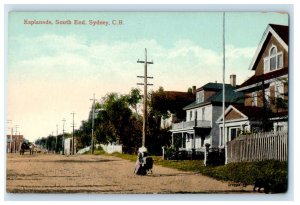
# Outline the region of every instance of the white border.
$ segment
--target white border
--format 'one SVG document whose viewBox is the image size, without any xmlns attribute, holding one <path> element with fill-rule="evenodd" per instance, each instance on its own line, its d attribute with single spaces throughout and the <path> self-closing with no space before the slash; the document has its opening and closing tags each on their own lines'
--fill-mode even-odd
<svg viewBox="0 0 300 205">
<path fill-rule="evenodd" d="M 184 5 L 160 5 L 165 2 L 156 0 L 148 1 L 143 1 L 147 3 L 155 3 L 158 5 L 121 5 L 123 2 L 114 0 L 108 1 L 104 1 L 104 3 L 111 3 L 107 5 L 98 5 L 97 8 L 93 5 L 87 5 L 87 3 L 98 3 L 90 0 L 82 1 L 70 1 L 76 5 L 69 5 L 63 4 L 68 2 L 60 0 L 47 0 L 42 2 L 37 0 L 29 1 L 5 0 L 1 2 L 4 4 L 18 3 L 20 5 L 6 5 L 1 11 L 1 15 L 6 18 L 1 18 L 2 25 L 5 25 L 1 29 L 1 34 L 6 38 L 7 24 L 7 12 L 10 10 L 37 11 L 100 11 L 98 10 L 105 11 L 250 11 L 265 10 L 280 11 L 284 10 L 289 12 L 290 16 L 290 26 L 291 30 L 290 35 L 290 68 L 294 66 L 293 59 L 294 55 L 293 53 L 294 47 L 291 42 L 295 42 L 294 40 L 293 28 L 294 24 L 294 9 L 293 7 L 297 1 L 283 1 L 279 3 L 294 3 L 290 5 L 280 5 L 276 4 L 270 5 L 261 4 L 269 1 L 255 1 L 255 0 L 244 2 L 247 3 L 257 3 L 261 5 L 243 5 L 215 4 L 218 3 L 222 3 L 222 1 L 209 1 L 210 5 L 206 4 L 198 5 L 186 5 L 188 3 L 194 3 L 194 1 L 187 0 L 183 2 L 173 1 L 175 3 Z M 288 194 L 284 195 L 271 195 L 253 196 L 233 195 L 212 194 L 206 195 L 155 195 L 151 196 L 145 195 L 124 195 L 120 196 L 112 195 L 68 195 L 70 196 L 46 194 L 48 195 L 36 195 L 26 194 L 10 196 L 4 195 L 6 200 L 16 200 L 27 201 L 31 204 L 34 203 L 28 201 L 43 200 L 65 201 L 68 200 L 72 201 L 77 200 L 106 200 L 110 201 L 121 200 L 128 200 L 137 201 L 152 200 L 173 201 L 172 204 L 176 204 L 176 201 L 189 201 L 190 204 L 197 203 L 198 200 L 217 201 L 230 201 L 234 200 L 239 201 L 243 200 L 254 201 L 264 201 L 264 204 L 267 204 L 269 200 L 274 202 L 275 201 L 293 200 L 293 190 L 290 190 Z M 292 169 L 292 173 L 290 172 L 289 182 L 293 185 L 294 177 L 293 177 L 294 160 L 293 153 L 294 149 L 291 146 L 290 153 L 290 164 L 289 168 Z M 4 43 L 5 47 L 1 47 L 1 62 L 5 62 L 6 57 L 7 43 L 5 39 Z M 289 119 L 294 119 L 294 108 L 293 104 L 294 96 L 293 95 L 289 98 L 291 103 L 290 108 Z M 290 80 L 292 86 L 290 86 L 290 93 L 293 93 L 294 89 L 295 89 L 292 83 L 294 83 L 294 72 L 291 68 L 290 75 Z M 291 138 L 293 138 L 294 131 L 292 130 L 294 125 L 293 121 L 289 121 Z M 5 165 L 5 158 L 1 155 L 6 152 L 3 148 L 0 157 L 2 165 Z M 1 99 L 5 99 L 5 84 L 1 90 Z M 3 180 L 5 176 L 5 166 L 1 169 L 1 176 Z M 1 113 L 5 113 L 4 102 L 2 107 L 1 105 Z M 2 137 L 1 140 L 1 146 L 4 147 L 4 138 Z M 230 3 L 242 3 L 239 1 L 230 1 Z M 4 121 L 1 121 L 1 128 L 4 128 Z M 1 194 L 6 190 L 1 186 Z M 290 144 L 294 145 L 294 139 L 291 139 Z M 130 1 L 130 3 L 140 3 L 137 1 Z M 55 3 L 58 5 L 49 5 L 49 3 Z M 28 5 L 28 3 L 33 4 L 40 4 L 38 5 Z M 1 72 L 4 73 L 4 71 L 1 67 Z M 295 11 L 295 16 L 298 14 Z M 82 3 L 85 5 L 78 5 Z M 28 202 L 22 202 L 22 204 L 26 203 Z M 5 199 L 1 197 L 3 201 Z M 232 201 L 230 204 L 234 204 Z"/>
</svg>

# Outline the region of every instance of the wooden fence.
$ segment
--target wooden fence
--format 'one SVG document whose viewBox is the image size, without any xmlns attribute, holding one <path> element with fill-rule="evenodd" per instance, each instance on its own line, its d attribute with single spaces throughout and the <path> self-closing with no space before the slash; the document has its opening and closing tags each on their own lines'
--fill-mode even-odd
<svg viewBox="0 0 300 205">
<path fill-rule="evenodd" d="M 235 162 L 252 161 L 260 161 L 264 160 L 273 159 L 283 161 L 287 161 L 288 157 L 288 132 L 283 132 L 273 133 L 267 132 L 269 133 L 260 133 L 248 135 L 243 135 L 229 142 L 227 146 L 227 163 Z"/>
</svg>

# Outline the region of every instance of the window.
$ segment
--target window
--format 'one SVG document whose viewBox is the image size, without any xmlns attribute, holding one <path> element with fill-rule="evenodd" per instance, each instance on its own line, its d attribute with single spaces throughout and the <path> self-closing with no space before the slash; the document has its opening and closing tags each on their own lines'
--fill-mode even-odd
<svg viewBox="0 0 300 205">
<path fill-rule="evenodd" d="M 276 82 L 275 87 L 275 98 L 282 98 L 283 100 L 284 96 L 284 84 L 281 82 Z"/>
<path fill-rule="evenodd" d="M 199 103 L 203 102 L 204 100 L 204 90 L 203 90 L 199 92 L 197 92 L 196 97 L 196 102 Z"/>
<path fill-rule="evenodd" d="M 268 104 L 270 101 L 270 88 L 266 88 L 265 91 L 265 99 Z"/>
<path fill-rule="evenodd" d="M 205 137 L 201 136 L 201 147 L 205 146 L 204 145 Z"/>
<path fill-rule="evenodd" d="M 192 117 L 193 111 L 190 111 L 190 121 L 192 121 Z"/>
<path fill-rule="evenodd" d="M 257 106 L 257 96 L 256 92 L 253 92 L 252 95 L 252 106 Z"/>
<path fill-rule="evenodd" d="M 284 130 L 284 126 L 280 125 L 277 125 L 276 130 L 278 132 L 283 131 Z"/>
<path fill-rule="evenodd" d="M 283 53 L 277 51 L 277 47 L 273 45 L 270 49 L 269 51 L 269 55 L 268 56 L 264 58 L 264 71 L 265 73 L 279 69 L 283 67 Z"/>
<path fill-rule="evenodd" d="M 234 140 L 239 134 L 241 131 L 241 129 L 239 128 L 232 128 L 231 131 L 230 136 L 230 140 Z"/>
<path fill-rule="evenodd" d="M 203 107 L 202 110 L 202 120 L 205 120 L 205 107 Z"/>
<path fill-rule="evenodd" d="M 232 128 L 234 129 L 231 129 L 231 140 L 234 140 L 236 137 L 237 133 L 237 129 L 236 128 Z"/>
</svg>

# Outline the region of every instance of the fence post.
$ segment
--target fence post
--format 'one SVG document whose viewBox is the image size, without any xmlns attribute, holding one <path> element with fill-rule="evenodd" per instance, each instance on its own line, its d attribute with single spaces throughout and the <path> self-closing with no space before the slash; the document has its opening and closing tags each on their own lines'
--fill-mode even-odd
<svg viewBox="0 0 300 205">
<path fill-rule="evenodd" d="M 205 146 L 204 160 L 204 165 L 207 166 L 207 159 L 209 151 L 210 144 L 208 143 L 206 143 Z"/>
</svg>

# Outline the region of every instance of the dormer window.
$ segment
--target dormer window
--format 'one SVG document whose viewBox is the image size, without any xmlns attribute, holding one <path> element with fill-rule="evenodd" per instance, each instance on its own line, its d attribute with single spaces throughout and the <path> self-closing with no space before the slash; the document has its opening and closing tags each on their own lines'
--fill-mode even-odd
<svg viewBox="0 0 300 205">
<path fill-rule="evenodd" d="M 196 97 L 196 101 L 197 103 L 201 103 L 204 102 L 204 90 L 203 90 L 199 92 L 197 92 Z"/>
<path fill-rule="evenodd" d="M 274 44 L 270 49 L 268 54 L 269 54 L 268 56 L 264 58 L 264 73 L 265 73 L 276 70 L 282 68 L 283 68 L 283 52 L 278 52 L 277 48 Z"/>
</svg>

